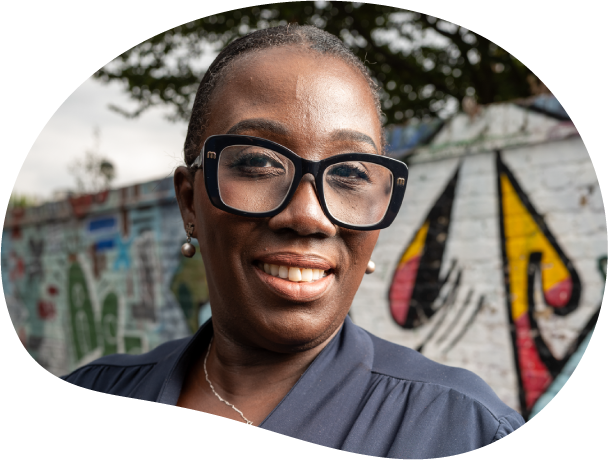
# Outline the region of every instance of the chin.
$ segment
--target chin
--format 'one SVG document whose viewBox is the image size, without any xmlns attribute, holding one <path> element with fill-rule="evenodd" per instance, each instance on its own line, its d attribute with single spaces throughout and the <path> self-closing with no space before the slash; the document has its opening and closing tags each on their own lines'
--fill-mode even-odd
<svg viewBox="0 0 608 460">
<path fill-rule="evenodd" d="M 295 352 L 309 350 L 319 345 L 324 342 L 334 334 L 341 326 L 346 315 L 340 315 L 330 318 L 315 312 L 313 313 L 309 312 L 291 312 L 287 315 L 283 315 L 279 318 L 265 318 L 264 324 L 259 330 L 262 339 L 272 350 L 284 352 Z"/>
</svg>

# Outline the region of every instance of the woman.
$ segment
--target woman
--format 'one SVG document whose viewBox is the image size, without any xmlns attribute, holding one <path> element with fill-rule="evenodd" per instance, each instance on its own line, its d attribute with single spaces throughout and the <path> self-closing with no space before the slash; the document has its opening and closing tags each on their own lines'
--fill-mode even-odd
<svg viewBox="0 0 608 460">
<path fill-rule="evenodd" d="M 404 164 L 383 156 L 381 114 L 377 88 L 362 63 L 335 37 L 315 28 L 292 25 L 255 32 L 228 45 L 211 65 L 198 90 L 185 144 L 186 165 L 175 171 L 175 188 L 187 235 L 198 239 L 207 273 L 213 317 L 191 338 L 169 342 L 142 356 L 115 355 L 102 358 L 65 377 L 69 382 L 99 391 L 180 406 L 230 418 L 318 444 L 364 454 L 388 457 L 426 458 L 453 455 L 477 448 L 504 437 L 524 423 L 520 415 L 502 403 L 483 381 L 468 371 L 439 365 L 406 348 L 382 340 L 355 326 L 346 316 L 364 273 L 374 269 L 370 259 L 380 229 L 390 224 L 400 205 L 408 175 Z M 185 244 L 183 254 L 192 257 L 194 247 Z"/>
</svg>

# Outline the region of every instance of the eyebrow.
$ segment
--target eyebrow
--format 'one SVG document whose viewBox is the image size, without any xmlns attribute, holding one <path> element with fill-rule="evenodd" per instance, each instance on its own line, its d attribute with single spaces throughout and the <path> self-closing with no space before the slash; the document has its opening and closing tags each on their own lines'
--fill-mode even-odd
<svg viewBox="0 0 608 460">
<path fill-rule="evenodd" d="M 232 126 L 225 134 L 237 134 L 248 131 L 261 131 L 283 136 L 289 136 L 291 131 L 283 124 L 277 121 L 263 118 L 256 118 L 243 120 Z M 372 138 L 367 135 L 357 131 L 345 129 L 335 130 L 331 135 L 331 140 L 336 141 L 342 141 L 363 142 L 372 146 L 377 154 L 379 153 L 378 148 Z"/>
<path fill-rule="evenodd" d="M 372 138 L 367 135 L 360 132 L 346 129 L 343 129 L 332 132 L 331 139 L 337 141 L 346 141 L 363 142 L 368 144 L 372 146 L 378 154 L 378 149 L 375 143 Z"/>
<path fill-rule="evenodd" d="M 239 134 L 239 133 L 252 130 L 257 131 L 262 131 L 284 136 L 289 136 L 289 129 L 281 123 L 273 120 L 261 118 L 251 119 L 243 120 L 234 125 L 228 130 L 226 134 Z"/>
</svg>

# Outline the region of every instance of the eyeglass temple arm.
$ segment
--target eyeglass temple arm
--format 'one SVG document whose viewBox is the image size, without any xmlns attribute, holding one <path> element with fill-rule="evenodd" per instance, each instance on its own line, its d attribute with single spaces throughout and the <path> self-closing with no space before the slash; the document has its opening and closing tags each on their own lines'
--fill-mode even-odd
<svg viewBox="0 0 608 460">
<path fill-rule="evenodd" d="M 192 164 L 191 167 L 196 169 L 200 168 L 201 170 L 203 167 L 203 152 L 201 152 L 196 158 Z"/>
</svg>

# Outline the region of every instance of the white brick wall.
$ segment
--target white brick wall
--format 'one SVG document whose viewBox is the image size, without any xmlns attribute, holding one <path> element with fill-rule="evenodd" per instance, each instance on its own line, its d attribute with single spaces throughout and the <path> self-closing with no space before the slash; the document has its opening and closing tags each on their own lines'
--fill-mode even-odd
<svg viewBox="0 0 608 460">
<path fill-rule="evenodd" d="M 355 323 L 381 337 L 415 349 L 438 322 L 443 321 L 422 353 L 439 362 L 469 369 L 482 377 L 509 406 L 519 408 L 517 375 L 509 326 L 509 312 L 505 301 L 495 154 L 488 152 L 436 161 L 428 154 L 410 164 L 410 178 L 403 206 L 392 227 L 382 231 L 372 258 L 379 268 L 374 274 L 365 277 L 352 305 L 351 313 Z M 566 317 L 553 316 L 538 320 L 543 336 L 557 357 L 562 357 L 601 302 L 604 279 L 598 269 L 598 259 L 607 254 L 605 214 L 594 170 L 583 143 L 579 137 L 503 150 L 501 158 L 514 175 L 535 208 L 542 216 L 563 250 L 573 263 L 581 281 L 582 292 L 578 308 Z M 461 285 L 455 303 L 443 319 L 440 311 L 428 323 L 416 329 L 405 329 L 396 324 L 390 314 L 388 292 L 398 260 L 461 161 L 462 165 L 453 203 L 451 225 L 442 263 L 442 274 L 446 273 L 451 260 L 457 260 L 457 267 L 463 269 Z M 482 307 L 469 329 L 453 347 L 449 348 L 450 342 L 456 338 L 474 311 L 481 294 L 485 299 Z M 463 304 L 469 290 L 475 292 L 465 309 Z M 543 308 L 541 295 L 536 306 Z"/>
</svg>

